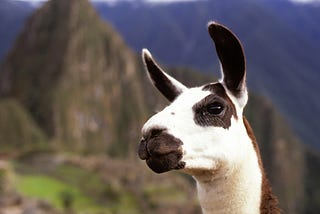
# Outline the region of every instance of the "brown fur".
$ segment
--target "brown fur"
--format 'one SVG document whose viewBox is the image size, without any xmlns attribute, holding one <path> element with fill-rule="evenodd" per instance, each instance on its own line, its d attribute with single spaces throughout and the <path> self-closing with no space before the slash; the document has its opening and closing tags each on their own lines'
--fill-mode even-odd
<svg viewBox="0 0 320 214">
<path fill-rule="evenodd" d="M 264 170 L 260 153 L 258 145 L 255 136 L 251 127 L 249 123 L 245 117 L 243 117 L 243 121 L 247 131 L 248 135 L 252 141 L 255 150 L 258 158 L 260 168 L 262 175 L 262 191 L 260 209 L 260 213 L 263 214 L 279 214 L 282 212 L 281 211 L 278 207 L 278 200 L 276 196 L 272 194 L 272 189 L 270 185 L 269 181 L 266 176 L 266 174 Z"/>
</svg>

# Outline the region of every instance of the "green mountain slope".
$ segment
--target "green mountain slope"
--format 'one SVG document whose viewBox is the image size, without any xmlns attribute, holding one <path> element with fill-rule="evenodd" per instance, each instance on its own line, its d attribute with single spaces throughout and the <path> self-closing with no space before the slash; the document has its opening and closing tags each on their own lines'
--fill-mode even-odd
<svg viewBox="0 0 320 214">
<path fill-rule="evenodd" d="M 14 139 L 15 148 L 44 142 L 58 152 L 53 155 L 29 152 L 18 159 L 18 173 L 41 174 L 63 181 L 63 186 L 72 185 L 107 210 L 117 213 L 179 213 L 184 208 L 188 208 L 188 213 L 201 213 L 197 204 L 194 184 L 189 177 L 173 172 L 162 175 L 154 175 L 142 162 L 137 160 L 136 149 L 140 133 L 140 129 L 147 117 L 152 115 L 153 111 L 162 109 L 167 103 L 151 85 L 145 76 L 140 58 L 129 50 L 121 38 L 107 23 L 103 23 L 87 0 L 51 0 L 32 15 L 1 68 L 0 77 L 0 116 L 4 123 L 0 123 L 0 139 Z M 268 100 L 252 94 L 246 112 L 247 118 L 251 121 L 260 145 L 265 165 L 275 191 L 279 197 L 283 209 L 288 213 L 304 213 L 308 210 L 318 210 L 320 204 L 315 197 L 319 194 L 320 187 L 318 179 L 319 155 L 312 153 L 299 142 L 287 124 Z M 215 80 L 209 75 L 202 75 L 189 69 L 181 68 L 167 69 L 187 86 L 203 84 Z M 26 141 L 19 137 L 15 137 L 15 133 L 26 133 Z M 123 211 L 125 204 L 130 204 L 128 210 Z M 10 146 L 3 140 L 0 145 Z M 30 176 L 31 180 L 40 178 Z M 116 159 L 111 156 L 123 157 Z M 20 115 L 18 120 L 15 115 Z"/>
<path fill-rule="evenodd" d="M 1 149 L 0 151 L 0 155 L 8 155 L 18 153 L 18 151 L 26 152 L 30 150 L 41 149 L 45 149 L 47 146 L 47 139 L 46 135 L 42 132 L 41 128 L 35 123 L 33 119 L 25 109 L 18 103 L 14 100 L 10 99 L 4 99 L 0 101 L 0 145 Z"/>
</svg>

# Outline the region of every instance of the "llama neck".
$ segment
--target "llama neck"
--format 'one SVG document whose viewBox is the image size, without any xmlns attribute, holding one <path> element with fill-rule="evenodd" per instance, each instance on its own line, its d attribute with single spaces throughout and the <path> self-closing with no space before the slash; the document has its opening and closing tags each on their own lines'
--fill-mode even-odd
<svg viewBox="0 0 320 214">
<path fill-rule="evenodd" d="M 215 175 L 210 176 L 206 175 L 195 176 L 197 183 L 198 194 L 203 213 L 208 214 L 219 214 L 226 213 L 230 214 L 234 213 L 241 214 L 260 213 L 262 179 L 262 175 L 258 161 L 257 156 L 254 151 L 253 146 L 252 148 L 253 152 L 247 158 L 242 164 L 226 173 L 225 170 L 215 172 Z"/>
</svg>

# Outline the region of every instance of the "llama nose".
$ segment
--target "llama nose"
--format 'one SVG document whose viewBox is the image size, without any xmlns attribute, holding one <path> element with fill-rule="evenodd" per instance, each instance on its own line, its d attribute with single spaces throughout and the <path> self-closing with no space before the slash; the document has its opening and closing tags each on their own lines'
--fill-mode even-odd
<svg viewBox="0 0 320 214">
<path fill-rule="evenodd" d="M 165 131 L 167 129 L 163 128 L 152 128 L 144 134 L 143 138 L 142 138 L 138 147 L 138 154 L 140 158 L 140 159 L 144 160 L 148 159 L 151 155 L 148 149 L 147 145 L 150 140 L 155 138 Z"/>
</svg>

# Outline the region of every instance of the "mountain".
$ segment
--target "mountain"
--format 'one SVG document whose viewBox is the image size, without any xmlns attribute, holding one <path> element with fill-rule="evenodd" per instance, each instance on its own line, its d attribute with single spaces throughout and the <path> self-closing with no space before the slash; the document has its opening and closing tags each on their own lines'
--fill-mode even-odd
<svg viewBox="0 0 320 214">
<path fill-rule="evenodd" d="M 31 5 L 25 2 L 18 1 L 4 0 L 0 0 L 0 36 L 1 40 L 0 45 L 0 62 L 3 60 L 7 52 L 12 46 L 19 32 L 22 28 L 24 24 L 27 17 L 31 14 L 34 9 Z"/>
<path fill-rule="evenodd" d="M 68 1 L 60 0 L 55 0 L 49 2 L 31 16 L 17 40 L 1 69 L 0 88 L 0 97 L 13 97 L 29 111 L 36 122 L 54 142 L 52 144 L 61 144 L 74 150 L 95 151 L 105 152 L 109 148 L 109 152 L 119 154 L 115 149 L 127 146 L 128 139 L 138 139 L 138 133 L 133 131 L 141 121 L 143 114 L 141 90 L 136 68 L 137 64 L 133 53 L 127 48 L 119 35 L 115 33 L 112 27 L 102 22 L 97 14 L 87 1 L 82 0 L 77 3 L 73 0 Z M 110 147 L 111 143 L 119 144 L 114 147 Z"/>
<path fill-rule="evenodd" d="M 250 88 L 267 96 L 274 101 L 279 110 L 293 126 L 301 139 L 309 145 L 320 147 L 318 127 L 320 127 L 319 117 L 315 116 L 320 114 L 320 103 L 316 91 L 320 90 L 318 82 L 320 66 L 319 57 L 320 41 L 319 43 L 320 31 L 318 25 L 320 5 L 297 4 L 287 1 L 269 1 L 237 0 L 215 1 L 203 1 L 153 5 L 143 4 L 121 3 L 113 5 L 99 3 L 95 3 L 95 7 L 104 18 L 112 23 L 123 36 L 130 46 L 137 51 L 144 47 L 148 47 L 163 63 L 170 65 L 181 65 L 190 66 L 205 71 L 219 70 L 218 63 L 215 59 L 212 44 L 206 32 L 206 23 L 210 20 L 216 20 L 231 28 L 239 37 L 243 43 L 246 53 L 248 70 L 250 74 L 248 78 Z"/>
<path fill-rule="evenodd" d="M 34 179 L 36 184 L 51 193 L 58 190 L 56 185 L 76 188 L 78 192 L 63 189 L 63 195 L 58 196 L 66 201 L 69 191 L 76 195 L 70 196 L 77 208 L 77 197 L 81 198 L 79 205 L 83 204 L 85 195 L 87 206 L 96 205 L 106 213 L 182 213 L 200 213 L 196 198 L 195 185 L 190 177 L 174 172 L 158 175 L 152 173 L 142 162 L 137 160 L 136 146 L 139 141 L 141 125 L 153 111 L 162 109 L 168 102 L 151 86 L 146 77 L 140 57 L 133 53 L 121 37 L 111 25 L 103 22 L 87 0 L 51 0 L 38 9 L 28 20 L 23 30 L 1 66 L 0 79 L 0 155 L 6 157 L 15 157 L 12 164 L 18 178 Z M 316 151 L 310 152 L 310 149 L 300 142 L 279 111 L 275 109 L 272 103 L 263 97 L 253 93 L 245 112 L 252 125 L 259 143 L 268 175 L 286 213 L 316 213 L 320 208 L 320 204 L 317 200 L 320 189 L 319 178 L 320 157 Z M 198 85 L 216 80 L 211 75 L 199 73 L 189 68 L 163 66 L 173 75 L 188 86 Z M 55 180 L 54 185 L 47 185 L 49 179 L 50 184 Z M 31 195 L 38 198 L 43 195 Z M 2 154 L 5 147 L 7 154 Z M 79 207 L 80 211 L 84 212 L 83 207 Z"/>
</svg>

